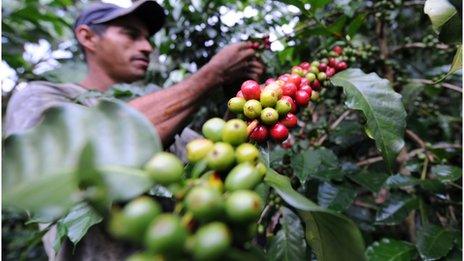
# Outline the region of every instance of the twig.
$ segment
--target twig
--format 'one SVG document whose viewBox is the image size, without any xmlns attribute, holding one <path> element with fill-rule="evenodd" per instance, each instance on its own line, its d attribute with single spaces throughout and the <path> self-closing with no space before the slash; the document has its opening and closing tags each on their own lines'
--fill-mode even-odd
<svg viewBox="0 0 464 261">
<path fill-rule="evenodd" d="M 331 130 L 335 129 L 346 117 L 348 117 L 351 112 L 351 110 L 348 110 L 344 112 L 338 119 L 333 122 L 329 128 Z"/>
<path fill-rule="evenodd" d="M 407 129 L 406 130 L 406 135 L 412 139 L 415 142 L 419 145 L 419 147 L 423 148 L 425 150 L 427 158 L 430 160 L 428 161 L 433 161 L 433 156 L 427 151 L 425 143 L 418 135 L 411 130 Z"/>
<path fill-rule="evenodd" d="M 439 83 L 440 85 L 444 87 L 455 91 L 463 93 L 462 92 L 462 88 L 458 86 L 452 84 L 446 83 Z M 422 79 L 411 79 L 412 82 L 427 84 L 433 85 L 435 84 L 432 80 Z"/>
<path fill-rule="evenodd" d="M 409 238 L 412 243 L 415 243 L 416 241 L 416 230 L 415 217 L 416 211 L 414 210 L 412 210 L 409 214 L 405 221 L 406 225 L 408 229 Z"/>
<path fill-rule="evenodd" d="M 381 161 L 383 161 L 383 158 L 380 156 L 375 156 L 377 157 L 367 158 L 369 159 L 362 160 L 356 163 L 357 166 L 361 166 L 368 165 Z M 439 149 L 458 148 L 462 148 L 462 145 L 458 144 L 440 144 L 430 147 L 433 149 Z M 413 157 L 420 153 L 424 152 L 426 150 L 422 148 L 418 148 L 418 149 L 413 150 L 410 152 L 408 154 L 409 157 Z"/>
<path fill-rule="evenodd" d="M 351 112 L 351 110 L 347 110 L 341 115 L 329 126 L 329 130 L 333 130 L 347 117 L 348 117 Z M 320 146 L 327 138 L 328 136 L 329 135 L 325 134 L 319 138 L 315 143 L 316 146 Z"/>
<path fill-rule="evenodd" d="M 387 35 L 385 25 L 383 21 L 375 19 L 377 20 L 375 31 L 379 42 L 379 47 L 381 56 L 380 58 L 384 60 L 387 60 L 389 56 L 389 52 Z M 384 68 L 386 76 L 386 77 L 390 82 L 394 82 L 394 72 L 391 66 L 386 64 L 385 64 Z"/>
<path fill-rule="evenodd" d="M 261 223 L 263 218 L 266 216 L 267 216 L 268 213 L 271 209 L 272 208 L 268 205 L 267 204 L 261 215 L 257 223 Z"/>
<path fill-rule="evenodd" d="M 426 207 L 423 200 L 421 198 L 419 201 L 419 209 L 421 217 L 421 221 L 422 225 L 428 224 L 427 211 Z"/>
<path fill-rule="evenodd" d="M 355 200 L 353 203 L 354 205 L 362 207 L 371 209 L 376 210 L 378 210 L 378 207 L 375 205 L 364 202 L 360 200 Z"/>
<path fill-rule="evenodd" d="M 455 183 L 451 182 L 449 183 L 448 184 L 454 187 L 462 190 L 462 186 L 459 185 Z"/>
<path fill-rule="evenodd" d="M 455 214 L 454 208 L 453 206 L 449 206 L 448 208 L 452 221 L 456 223 L 458 222 Z"/>
<path fill-rule="evenodd" d="M 409 6 L 420 5 L 424 5 L 425 3 L 425 1 L 423 0 L 419 0 L 415 1 L 410 1 L 403 3 L 403 6 Z"/>
<path fill-rule="evenodd" d="M 427 176 L 427 170 L 429 161 L 428 157 L 425 157 L 425 158 L 422 171 L 421 174 L 421 180 L 425 180 Z"/>
<path fill-rule="evenodd" d="M 381 156 L 376 156 L 378 157 L 368 158 L 368 159 L 357 162 L 357 164 L 355 165 L 360 166 L 369 165 L 373 163 L 380 162 L 378 161 L 383 161 L 383 157 Z"/>
<path fill-rule="evenodd" d="M 438 197 L 434 198 L 435 199 L 438 201 L 434 201 L 433 204 L 444 205 L 461 206 L 462 206 L 462 202 L 456 202 L 449 200 L 444 200 L 440 198 L 436 198 Z"/>
<path fill-rule="evenodd" d="M 420 138 L 417 134 L 415 134 L 412 130 L 406 129 L 406 135 L 408 136 L 419 145 L 419 147 L 423 148 L 427 147 L 425 145 L 425 142 L 421 139 Z"/>
<path fill-rule="evenodd" d="M 420 42 L 416 42 L 414 43 L 409 43 L 401 46 L 397 46 L 395 47 L 390 51 L 395 52 L 402 50 L 402 49 L 417 48 L 429 48 L 429 47 L 438 49 L 443 50 L 448 50 L 452 48 L 448 45 L 444 44 L 439 44 L 432 46 L 428 46 L 425 44 Z"/>
</svg>

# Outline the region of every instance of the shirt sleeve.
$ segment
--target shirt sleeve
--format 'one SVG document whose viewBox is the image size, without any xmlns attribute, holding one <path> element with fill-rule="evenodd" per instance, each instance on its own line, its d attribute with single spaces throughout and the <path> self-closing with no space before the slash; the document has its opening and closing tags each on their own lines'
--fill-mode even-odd
<svg viewBox="0 0 464 261">
<path fill-rule="evenodd" d="M 30 83 L 22 89 L 15 92 L 10 99 L 6 111 L 4 125 L 4 136 L 6 137 L 12 134 L 24 132 L 26 130 L 36 125 L 41 121 L 44 111 L 52 107 L 61 105 L 73 102 L 57 89 L 52 86 L 35 83 Z"/>
</svg>

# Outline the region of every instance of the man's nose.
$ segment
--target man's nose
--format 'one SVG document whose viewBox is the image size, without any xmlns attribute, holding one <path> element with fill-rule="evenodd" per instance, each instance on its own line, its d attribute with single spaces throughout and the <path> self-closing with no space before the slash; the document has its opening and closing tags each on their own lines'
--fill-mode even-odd
<svg viewBox="0 0 464 261">
<path fill-rule="evenodd" d="M 151 54 L 149 53 L 153 52 L 153 48 L 151 44 L 148 39 L 141 39 L 139 43 L 139 47 L 140 51 L 144 52 L 142 53 Z"/>
</svg>

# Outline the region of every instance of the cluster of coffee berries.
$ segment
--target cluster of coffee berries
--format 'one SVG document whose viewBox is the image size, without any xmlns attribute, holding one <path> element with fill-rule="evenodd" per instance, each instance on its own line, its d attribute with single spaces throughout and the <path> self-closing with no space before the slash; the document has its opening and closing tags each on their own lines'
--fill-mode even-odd
<svg viewBox="0 0 464 261">
<path fill-rule="evenodd" d="M 289 129 L 296 127 L 298 120 L 295 115 L 300 107 L 307 107 L 311 100 L 315 101 L 319 99 L 319 92 L 321 88 L 328 85 L 328 81 L 336 72 L 347 69 L 348 65 L 345 61 L 332 57 L 318 61 L 308 62 L 304 62 L 299 65 L 292 68 L 290 73 L 283 74 L 276 79 L 271 78 L 267 80 L 261 85 L 257 82 L 253 80 L 248 80 L 242 83 L 240 91 L 236 95 L 228 101 L 228 107 L 230 111 L 239 115 L 247 120 L 249 125 L 248 129 L 250 141 L 262 142 L 267 141 L 269 137 L 278 142 L 284 141 L 289 136 Z M 339 56 L 343 51 L 342 47 L 337 46 L 332 50 Z"/>
<path fill-rule="evenodd" d="M 375 12 L 374 14 L 375 18 L 384 21 L 389 21 L 393 20 L 394 10 L 396 10 L 401 5 L 401 1 L 393 0 L 382 0 L 380 1 L 375 1 L 374 6 L 373 4 L 372 9 L 376 11 Z"/>
<path fill-rule="evenodd" d="M 256 235 L 258 219 L 263 207 L 263 200 L 253 189 L 262 182 L 267 170 L 260 158 L 260 151 L 252 144 L 246 142 L 248 136 L 246 123 L 239 119 L 233 119 L 226 122 L 219 118 L 212 118 L 203 125 L 202 130 L 204 137 L 190 141 L 186 146 L 187 158 L 192 168 L 185 168 L 182 162 L 173 154 L 162 152 L 154 156 L 145 166 L 145 170 L 155 183 L 164 186 L 172 192 L 175 208 L 163 209 L 158 201 L 149 196 L 141 196 L 118 208 L 113 208 L 108 230 L 116 237 L 145 246 L 145 251 L 134 255 L 128 260 L 137 260 L 141 258 L 169 260 L 210 260 L 220 258 L 230 249 L 235 247 L 242 248 L 244 244 Z"/>
<path fill-rule="evenodd" d="M 429 48 L 433 48 L 437 47 L 440 43 L 439 39 L 434 35 L 432 34 L 427 34 L 429 35 L 425 35 L 422 39 L 422 42 L 425 46 Z"/>
<path fill-rule="evenodd" d="M 379 48 L 368 43 L 366 44 L 364 43 L 357 46 L 355 46 L 349 45 L 343 48 L 343 52 L 339 59 L 348 61 L 351 63 L 357 62 L 370 66 L 374 65 L 376 63 L 376 59 L 372 58 L 377 57 L 380 55 Z"/>
<path fill-rule="evenodd" d="M 334 45 L 331 49 L 327 49 L 321 50 L 318 54 L 319 61 L 337 70 L 337 65 L 340 69 L 347 68 L 348 62 L 355 62 L 356 60 L 354 56 L 356 56 L 356 50 L 353 46 L 348 45 L 344 47 L 338 45 Z"/>
</svg>

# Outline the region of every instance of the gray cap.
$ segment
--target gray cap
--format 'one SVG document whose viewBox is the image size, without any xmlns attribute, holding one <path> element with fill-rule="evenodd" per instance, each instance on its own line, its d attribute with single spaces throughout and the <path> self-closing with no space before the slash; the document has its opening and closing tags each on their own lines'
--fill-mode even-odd
<svg viewBox="0 0 464 261">
<path fill-rule="evenodd" d="M 135 2 L 131 7 L 125 8 L 109 3 L 96 3 L 83 10 L 77 19 L 74 25 L 74 29 L 81 25 L 102 24 L 125 16 L 132 15 L 138 17 L 142 22 L 146 24 L 148 30 L 151 36 L 152 35 L 159 31 L 164 24 L 166 16 L 165 17 L 164 9 L 156 2 L 152 0 L 141 0 Z"/>
</svg>

